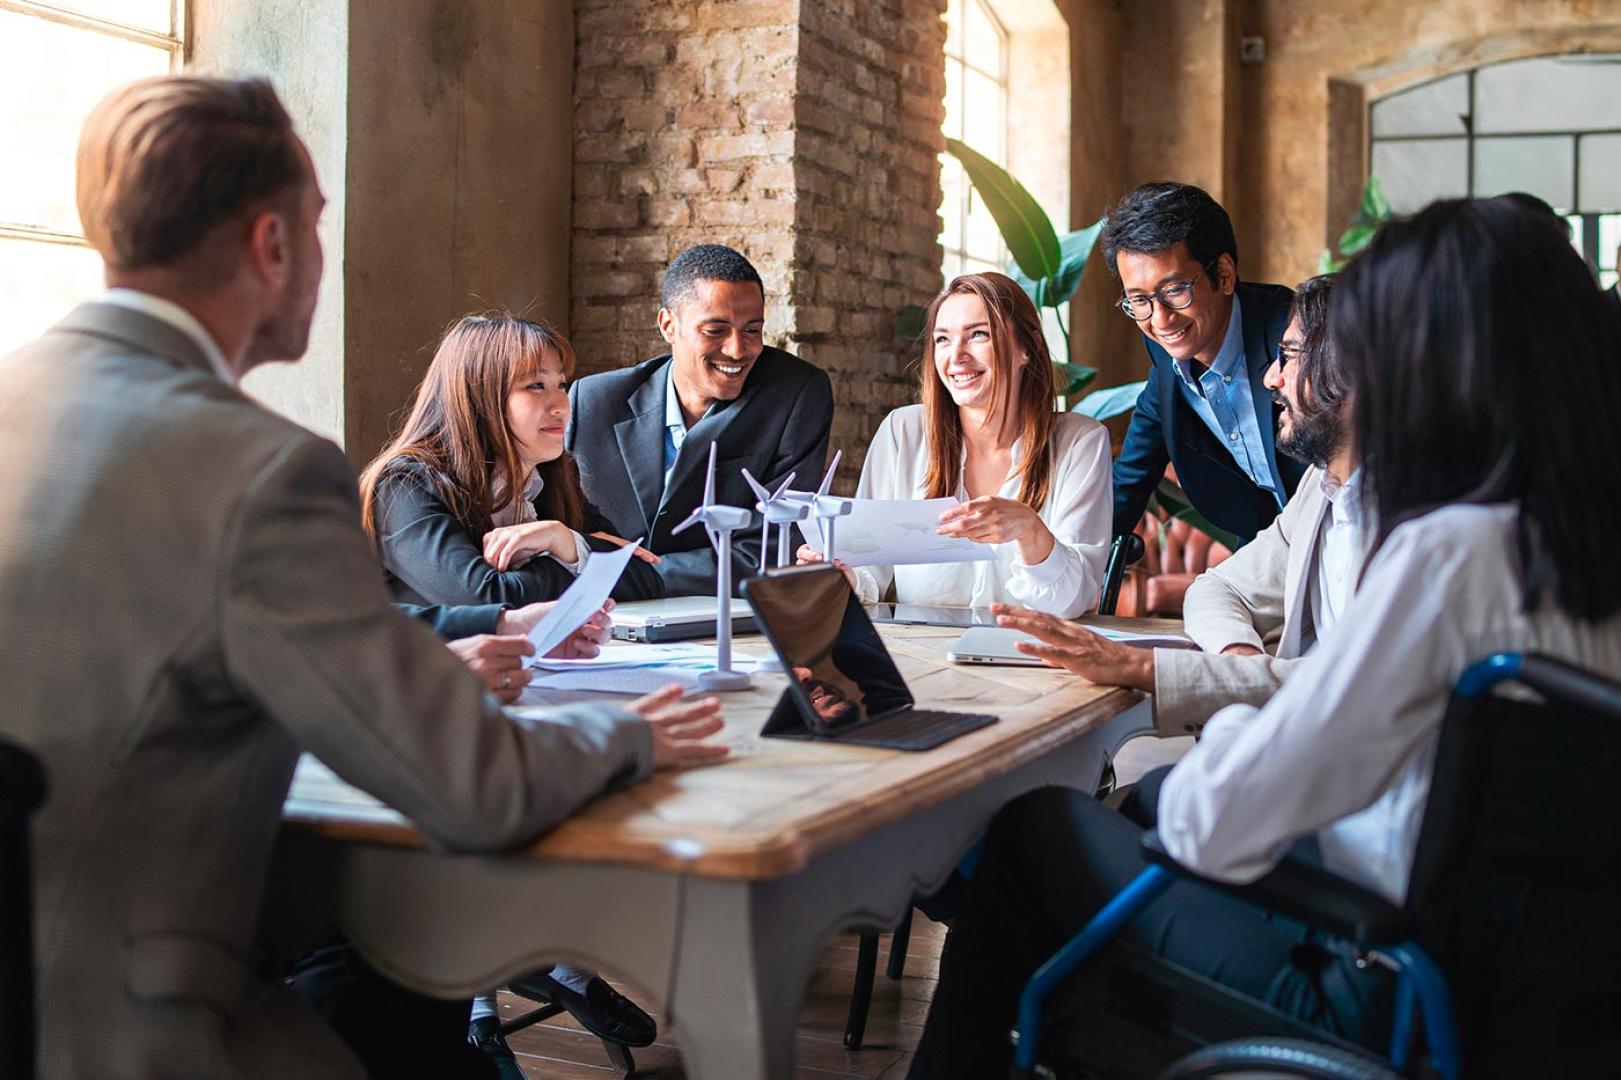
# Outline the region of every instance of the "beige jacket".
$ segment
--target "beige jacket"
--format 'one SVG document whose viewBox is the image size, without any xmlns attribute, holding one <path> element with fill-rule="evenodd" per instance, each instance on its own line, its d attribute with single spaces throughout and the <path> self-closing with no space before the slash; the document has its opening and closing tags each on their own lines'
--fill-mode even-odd
<svg viewBox="0 0 1621 1080">
<path fill-rule="evenodd" d="M 488 850 L 519 844 L 552 825 L 606 786 L 650 771 L 651 735 L 635 716 L 600 706 L 561 710 L 555 724 L 513 722 L 430 632 L 389 607 L 376 558 L 359 526 L 355 476 L 339 448 L 259 406 L 212 375 L 195 343 L 168 324 L 123 308 L 91 303 L 0 364 L 0 733 L 35 750 L 48 770 L 50 795 L 33 828 L 42 1078 L 351 1076 L 360 1070 L 335 1039 L 277 985 L 256 980 L 247 965 L 260 896 L 293 766 L 301 749 L 314 752 L 345 779 L 404 812 L 445 848 Z"/>
<path fill-rule="evenodd" d="M 1330 505 L 1321 488 L 1322 469 L 1314 467 L 1305 472 L 1293 496 L 1272 524 L 1229 558 L 1199 576 L 1189 588 L 1184 603 L 1184 630 L 1202 650 L 1156 649 L 1155 657 L 1154 723 L 1161 736 L 1196 733 L 1216 710 L 1233 703 L 1264 704 L 1315 638 L 1310 623 L 1310 583 L 1316 567 L 1320 536 Z M 1222 648 L 1243 643 L 1272 652 L 1250 657 L 1221 655 Z"/>
</svg>

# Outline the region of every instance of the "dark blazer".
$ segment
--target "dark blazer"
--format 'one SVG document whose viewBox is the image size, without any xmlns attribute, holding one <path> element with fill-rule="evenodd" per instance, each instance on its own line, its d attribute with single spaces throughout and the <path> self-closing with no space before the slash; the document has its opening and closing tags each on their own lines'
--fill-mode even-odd
<svg viewBox="0 0 1621 1080">
<path fill-rule="evenodd" d="M 572 583 L 575 575 L 552 558 L 541 556 L 504 573 L 484 562 L 481 541 L 473 536 L 435 492 L 426 465 L 400 458 L 380 478 L 376 501 L 376 524 L 379 552 L 391 598 L 400 605 L 521 605 L 557 599 Z M 655 599 L 663 595 L 663 582 L 652 566 L 633 557 L 611 594 L 617 600 Z M 588 508 L 587 533 L 599 531 L 625 535 L 593 508 Z M 618 545 L 587 536 L 593 551 L 615 551 Z"/>
<path fill-rule="evenodd" d="M 1195 508 L 1216 525 L 1248 541 L 1268 525 L 1281 509 L 1277 498 L 1254 483 L 1184 399 L 1170 354 L 1144 335 L 1152 369 L 1137 404 L 1113 470 L 1115 534 L 1132 531 L 1169 464 L 1174 465 L 1180 484 Z M 1276 422 L 1280 408 L 1262 381 L 1288 323 L 1293 291 L 1277 284 L 1239 283 L 1236 293 L 1241 307 L 1246 360 L 1258 422 L 1274 480 L 1285 503 L 1294 491 L 1307 465 L 1275 451 Z"/>
<path fill-rule="evenodd" d="M 671 533 L 701 502 L 710 444 L 718 445 L 716 491 L 719 502 L 752 509 L 757 501 L 740 472 L 745 467 L 759 481 L 773 486 L 793 470 L 798 488 L 817 484 L 824 468 L 833 407 L 830 380 L 823 371 L 781 350 L 766 347 L 734 401 L 717 403 L 689 432 L 677 456 L 668 491 L 663 486 L 666 370 L 672 359 L 667 354 L 629 368 L 592 375 L 575 382 L 570 390 L 572 408 L 565 446 L 575 457 L 587 497 L 626 530 L 622 536 L 646 535 L 645 545 L 664 560 L 657 568 L 670 595 L 702 595 L 715 589 L 716 561 L 704 530 L 698 525 L 676 536 Z M 739 583 L 759 567 L 758 519 L 754 527 L 733 536 L 733 581 Z"/>
<path fill-rule="evenodd" d="M 424 606 L 406 603 L 395 603 L 395 608 L 425 625 L 443 640 L 450 641 L 482 634 L 497 634 L 499 625 L 499 615 L 510 605 L 500 604 L 476 605 L 438 605 Z"/>
</svg>

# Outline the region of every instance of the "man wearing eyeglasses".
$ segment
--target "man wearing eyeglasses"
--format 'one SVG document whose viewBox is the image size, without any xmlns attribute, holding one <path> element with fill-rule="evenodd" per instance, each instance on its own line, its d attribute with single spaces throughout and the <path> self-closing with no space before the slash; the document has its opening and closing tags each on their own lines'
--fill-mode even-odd
<svg viewBox="0 0 1621 1080">
<path fill-rule="evenodd" d="M 1247 542 L 1269 524 L 1292 495 L 1305 469 L 1302 463 L 1278 454 L 1275 443 L 1277 408 L 1263 382 L 1288 322 L 1292 292 L 1284 286 L 1239 282 L 1235 236 L 1227 212 L 1204 191 L 1189 184 L 1153 183 L 1134 188 L 1111 212 L 1101 238 L 1108 266 L 1123 286 L 1117 308 L 1142 329 L 1152 368 L 1113 470 L 1115 533 L 1131 532 L 1170 463 L 1193 506 L 1211 522 Z"/>
</svg>

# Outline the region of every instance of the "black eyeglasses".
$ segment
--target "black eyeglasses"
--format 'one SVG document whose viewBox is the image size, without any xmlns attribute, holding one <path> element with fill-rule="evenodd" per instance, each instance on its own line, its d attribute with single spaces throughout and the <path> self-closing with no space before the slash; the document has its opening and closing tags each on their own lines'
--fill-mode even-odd
<svg viewBox="0 0 1621 1080">
<path fill-rule="evenodd" d="M 1276 352 L 1275 359 L 1281 370 L 1286 368 L 1292 362 L 1299 361 L 1305 354 L 1306 350 L 1302 347 L 1280 342 Z"/>
<path fill-rule="evenodd" d="M 1123 296 L 1115 305 L 1123 314 L 1137 322 L 1145 321 L 1153 315 L 1153 305 L 1156 301 L 1172 310 L 1184 310 L 1193 303 L 1193 287 L 1200 277 L 1206 276 L 1219 259 L 1219 255 L 1203 267 L 1201 274 L 1193 278 L 1172 282 L 1149 294 L 1136 296 Z"/>
</svg>

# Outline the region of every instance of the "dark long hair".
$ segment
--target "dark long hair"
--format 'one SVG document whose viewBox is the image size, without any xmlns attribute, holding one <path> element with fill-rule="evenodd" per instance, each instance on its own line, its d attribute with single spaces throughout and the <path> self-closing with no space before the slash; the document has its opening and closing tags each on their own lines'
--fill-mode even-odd
<svg viewBox="0 0 1621 1080">
<path fill-rule="evenodd" d="M 920 394 L 928 430 L 928 464 L 925 479 L 925 498 L 954 496 L 961 478 L 963 436 L 960 412 L 942 384 L 933 359 L 933 332 L 939 309 L 952 295 L 978 296 L 987 309 L 994 356 L 991 416 L 1002 413 L 1005 423 L 1013 425 L 1025 448 L 1017 471 L 1021 479 L 1019 500 L 1039 512 L 1049 495 L 1052 466 L 1050 437 L 1055 421 L 1053 404 L 1056 391 L 1052 363 L 1034 304 L 1019 285 L 1004 274 L 989 272 L 957 276 L 929 305 L 925 317 L 924 353 L 921 361 Z M 1019 400 L 1007 401 L 1019 352 L 1029 357 L 1020 379 Z"/>
<path fill-rule="evenodd" d="M 477 540 L 490 530 L 493 515 L 521 498 L 527 482 L 516 440 L 507 421 L 506 400 L 513 386 L 536 370 L 548 354 L 558 356 L 566 377 L 573 377 L 576 354 L 564 336 L 541 324 L 505 312 L 459 318 L 445 333 L 423 379 L 407 421 L 398 436 L 366 467 L 361 476 L 362 525 L 376 543 L 376 502 L 380 484 L 397 458 L 426 465 L 437 493 L 453 515 Z M 537 468 L 545 484 L 536 509 L 542 519 L 559 521 L 576 530 L 586 529 L 586 504 L 576 467 L 566 452 Z M 491 504 L 492 487 L 498 487 L 504 497 L 501 505 Z"/>
<path fill-rule="evenodd" d="M 1518 503 L 1517 541 L 1527 611 L 1549 600 L 1569 616 L 1596 622 L 1621 610 L 1621 564 L 1614 543 L 1621 530 L 1621 501 L 1614 472 L 1621 459 L 1621 313 L 1603 297 L 1555 218 L 1497 198 L 1444 201 L 1383 227 L 1368 248 L 1343 271 L 1333 289 L 1330 320 L 1333 345 L 1352 382 L 1354 429 L 1377 526 L 1375 551 L 1399 525 L 1447 503 Z"/>
</svg>

